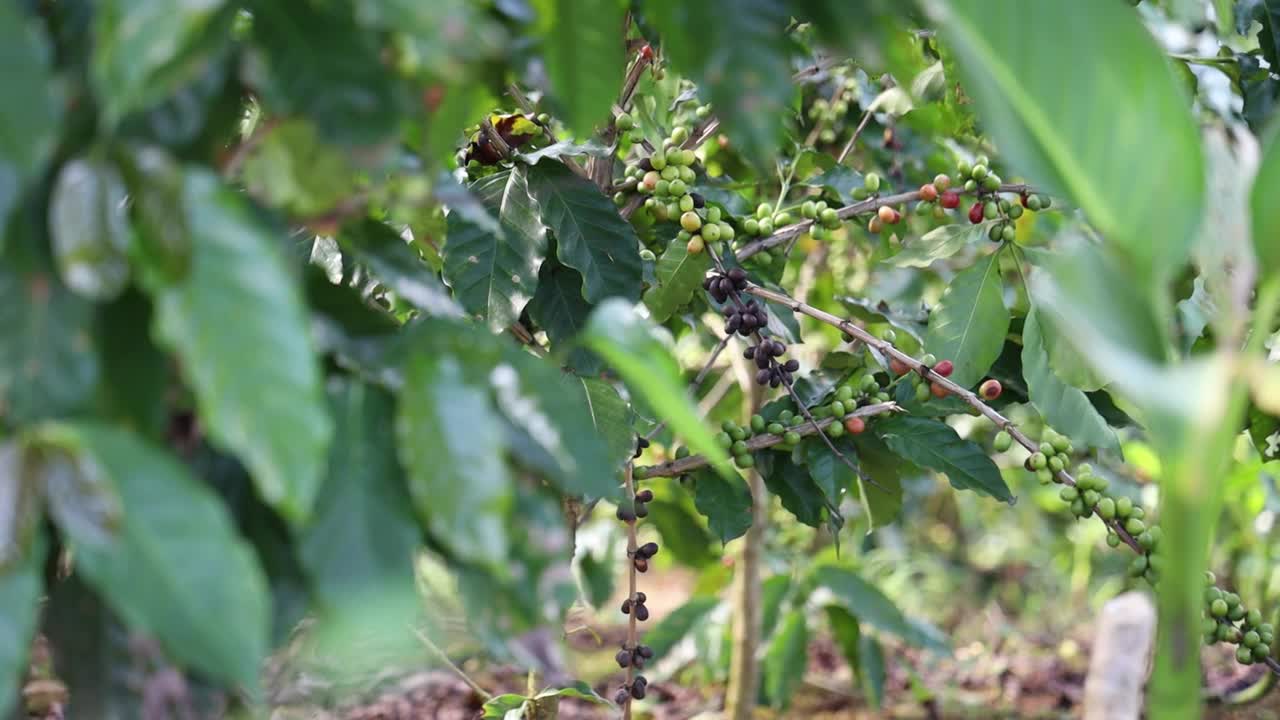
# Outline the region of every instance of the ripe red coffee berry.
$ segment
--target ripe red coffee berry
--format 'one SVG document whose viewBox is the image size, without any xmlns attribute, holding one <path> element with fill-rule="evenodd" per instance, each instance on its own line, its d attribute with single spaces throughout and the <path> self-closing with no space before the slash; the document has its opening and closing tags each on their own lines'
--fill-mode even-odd
<svg viewBox="0 0 1280 720">
<path fill-rule="evenodd" d="M 1029 198 L 1028 192 L 1024 192 L 1020 193 L 1020 200 L 1021 204 L 1024 208 L 1028 206 Z"/>
<path fill-rule="evenodd" d="M 943 208 L 950 209 L 954 209 L 958 207 L 960 203 L 960 195 L 955 191 L 949 190 L 942 193 L 940 197 L 940 203 Z"/>
<path fill-rule="evenodd" d="M 949 390 L 940 384 L 934 383 L 930 383 L 930 391 L 934 397 L 941 399 L 946 397 L 950 394 Z"/>
<path fill-rule="evenodd" d="M 878 210 L 878 216 L 882 223 L 891 224 L 897 222 L 896 216 L 897 214 L 893 208 L 888 206 L 881 206 Z"/>
<path fill-rule="evenodd" d="M 982 383 L 979 389 L 979 393 L 982 398 L 989 401 L 997 399 L 1002 394 L 1002 384 L 997 380 L 993 378 L 987 380 Z"/>
<path fill-rule="evenodd" d="M 654 58 L 654 53 L 652 47 L 647 43 L 641 47 L 640 51 L 640 55 L 647 61 L 652 61 Z"/>
<path fill-rule="evenodd" d="M 948 377 L 953 373 L 954 366 L 951 360 L 942 360 L 933 366 L 932 370 L 943 377 Z"/>
<path fill-rule="evenodd" d="M 922 200 L 931 202 L 937 199 L 939 194 L 937 188 L 934 184 L 926 184 L 920 187 L 919 192 Z"/>
<path fill-rule="evenodd" d="M 866 427 L 865 421 L 860 417 L 853 417 L 845 420 L 844 425 L 847 432 L 854 435 L 862 433 Z"/>
<path fill-rule="evenodd" d="M 896 358 L 891 358 L 889 364 L 890 369 L 893 374 L 897 376 L 905 375 L 910 369 L 906 364 Z"/>
<path fill-rule="evenodd" d="M 968 217 L 971 223 L 976 224 L 982 222 L 984 214 L 984 203 L 980 202 L 975 202 L 968 212 Z"/>
</svg>

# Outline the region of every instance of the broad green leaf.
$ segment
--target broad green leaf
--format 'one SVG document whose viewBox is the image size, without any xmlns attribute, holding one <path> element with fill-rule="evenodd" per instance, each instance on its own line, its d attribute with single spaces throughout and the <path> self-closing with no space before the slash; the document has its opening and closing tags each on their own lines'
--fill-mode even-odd
<svg viewBox="0 0 1280 720">
<path fill-rule="evenodd" d="M 553 96 L 561 107 L 566 124 L 578 137 L 589 137 L 596 126 L 607 120 L 612 105 L 618 96 L 625 71 L 624 48 L 624 6 L 619 0 L 538 0 L 535 4 L 538 11 L 538 21 L 534 29 L 541 42 Z"/>
<path fill-rule="evenodd" d="M 177 162 L 162 149 L 148 146 L 131 150 L 119 163 L 131 200 L 132 224 L 136 231 L 132 257 L 144 267 L 144 271 L 155 273 L 159 282 L 173 282 L 181 280 L 189 270 L 192 248 L 183 193 L 183 172 Z"/>
<path fill-rule="evenodd" d="M 789 705 L 792 696 L 802 680 L 807 667 L 807 648 L 809 637 L 806 618 L 803 608 L 791 610 L 783 621 L 783 625 L 766 650 L 763 664 L 764 688 L 771 705 L 785 710 Z"/>
<path fill-rule="evenodd" d="M 744 480 L 738 476 L 727 478 L 704 468 L 694 474 L 694 503 L 699 513 L 706 517 L 711 531 L 723 544 L 745 534 L 752 524 L 752 504 L 750 492 Z"/>
<path fill-rule="evenodd" d="M 59 528 L 67 535 L 82 543 L 88 543 L 101 546 L 113 541 L 119 532 L 123 517 L 122 501 L 117 489 L 102 467 L 90 456 L 67 452 L 57 448 L 28 449 L 25 471 L 28 477 L 36 480 L 43 493 L 46 507 Z"/>
<path fill-rule="evenodd" d="M 47 549 L 47 543 L 41 535 L 28 549 L 23 558 L 14 566 L 0 570 L 0 716 L 7 717 L 15 710 L 15 701 L 21 697 L 20 686 L 29 669 L 28 655 L 40 616 L 40 600 L 44 590 L 43 575 Z"/>
<path fill-rule="evenodd" d="M 789 111 L 787 105 L 792 93 L 789 57 L 790 46 L 785 32 L 790 16 L 786 4 L 778 0 L 707 0 L 703 2 L 687 2 L 683 0 L 657 0 L 646 5 L 646 17 L 661 33 L 662 47 L 676 68 L 697 82 L 704 101 L 711 102 L 729 137 L 745 159 L 766 168 L 778 152 L 780 134 Z"/>
<path fill-rule="evenodd" d="M 843 200 L 848 201 L 852 199 L 852 191 L 864 185 L 863 175 L 855 170 L 845 165 L 837 165 L 819 174 L 806 180 L 802 183 L 809 186 L 826 188 L 830 190 Z"/>
<path fill-rule="evenodd" d="M 898 267 L 927 267 L 938 260 L 950 257 L 967 245 L 987 239 L 990 223 L 986 222 L 974 225 L 964 221 L 941 226 L 932 230 L 918 239 L 905 241 L 903 249 L 886 261 Z"/>
<path fill-rule="evenodd" d="M 1274 200 L 1280 192 L 1280 123 L 1273 123 L 1254 181 L 1250 197 L 1253 245 L 1258 258 L 1260 279 L 1270 278 L 1280 274 L 1280 206 Z M 1280 3 L 1277 4 L 1274 17 L 1280 21 Z"/>
<path fill-rule="evenodd" d="M 126 256 L 130 243 L 130 230 L 125 208 L 126 192 L 122 178 L 112 166 L 98 160 L 79 158 L 67 162 L 59 172 L 49 201 L 48 230 L 55 260 L 64 283 L 72 290 L 92 300 L 108 300 L 118 295 L 128 282 L 129 268 Z"/>
<path fill-rule="evenodd" d="M 945 474 L 954 488 L 975 490 L 1007 502 L 1013 502 L 1013 498 L 996 465 L 977 444 L 959 437 L 951 427 L 938 420 L 902 415 L 875 422 L 870 428 L 896 454 L 913 463 Z"/>
<path fill-rule="evenodd" d="M 559 353 L 564 353 L 565 361 L 570 368 L 583 375 L 597 375 L 601 367 L 600 359 L 584 348 L 572 346 L 571 342 L 583 331 L 594 306 L 587 302 L 582 293 L 582 276 L 577 271 L 563 265 L 554 258 L 547 258 L 539 272 L 537 290 L 527 307 L 528 314 L 546 333 L 553 348 Z"/>
<path fill-rule="evenodd" d="M 39 178 L 53 153 L 58 137 L 62 105 L 58 86 L 54 83 L 51 68 L 52 50 L 41 24 L 18 3 L 0 3 L 0 82 L 8 99 L 0 110 L 0 250 L 7 244 L 5 231 L 10 215 L 28 184 Z"/>
<path fill-rule="evenodd" d="M 542 221 L 555 235 L 557 243 L 557 256 L 560 262 L 579 271 L 584 279 L 583 295 L 587 300 L 596 303 L 609 296 L 620 296 L 628 300 L 639 300 L 641 280 L 641 263 L 639 257 L 639 240 L 630 224 L 621 217 L 611 199 L 602 194 L 594 184 L 576 175 L 561 163 L 541 163 L 529 169 L 529 189 L 541 208 Z"/>
<path fill-rule="evenodd" d="M 266 580 L 253 550 L 238 534 L 224 504 L 212 490 L 195 479 L 174 458 L 127 432 L 104 425 L 86 424 L 44 426 L 38 435 L 41 442 L 79 453 L 96 465 L 118 492 L 125 510 L 120 534 L 114 542 L 104 545 L 78 535 L 76 526 L 63 526 L 75 548 L 77 569 L 131 627 L 155 636 L 174 658 L 213 677 L 251 689 L 257 688 L 260 665 L 267 655 L 270 604 Z"/>
<path fill-rule="evenodd" d="M 477 181 L 469 188 L 499 220 L 499 233 L 476 224 L 454 212 L 449 215 L 447 236 L 444 248 L 444 279 L 453 287 L 456 298 L 469 313 L 485 321 L 494 332 L 503 329 L 517 320 L 520 312 L 535 294 L 539 268 L 547 251 L 546 232 L 540 221 L 537 205 L 530 195 L 525 169 L 518 165 L 508 171 L 500 172 Z"/>
<path fill-rule="evenodd" d="M 599 705 L 610 705 L 611 703 L 600 696 L 584 681 L 578 681 L 571 686 L 545 690 L 537 694 L 533 699 L 560 698 L 569 698 L 586 701 Z"/>
<path fill-rule="evenodd" d="M 468 62 L 500 54 L 506 49 L 503 29 L 491 15 L 489 7 L 469 0 L 433 0 L 429 3 L 412 0 L 355 0 L 355 20 L 362 25 L 403 34 L 418 70 L 427 70 L 437 77 L 454 78 L 468 70 Z"/>
<path fill-rule="evenodd" d="M 858 640 L 860 677 L 862 681 L 863 694 L 870 706 L 875 709 L 879 709 L 883 703 L 886 674 L 883 648 L 875 638 L 867 634 L 862 634 Z"/>
<path fill-rule="evenodd" d="M 713 597 L 693 597 L 684 604 L 674 610 L 644 634 L 644 642 L 652 648 L 656 658 L 661 658 L 696 628 L 713 609 L 720 605 L 720 599 Z"/>
<path fill-rule="evenodd" d="M 954 277 L 940 300 L 931 313 L 925 341 L 925 350 L 941 359 L 949 359 L 955 364 L 951 380 L 963 387 L 970 387 L 982 379 L 1000 354 L 1010 322 L 1010 316 L 1003 300 L 1003 285 L 999 267 L 1000 253 L 996 252 Z"/>
<path fill-rule="evenodd" d="M 1133 264 L 1137 286 L 1145 288 L 1152 277 L 1162 278 L 1185 261 L 1204 205 L 1204 162 L 1189 99 L 1176 80 L 1161 49 L 1128 5 L 1105 0 L 1034 4 L 1036 22 L 1030 25 L 1015 13 L 993 13 L 985 0 L 930 0 L 927 4 L 945 40 L 956 53 L 964 90 L 973 96 L 980 117 L 1018 172 L 1071 198 L 1108 241 L 1125 250 Z"/>
<path fill-rule="evenodd" d="M 297 217 L 319 217 L 332 210 L 355 193 L 357 182 L 356 169 L 337 146 L 323 142 L 314 124 L 303 119 L 291 119 L 261 131 L 261 138 L 248 152 L 241 171 L 241 177 L 249 193 L 265 204 L 283 209 Z"/>
<path fill-rule="evenodd" d="M 601 380 L 565 374 L 561 378 L 563 382 L 573 387 L 575 393 L 581 392 L 589 412 L 595 432 L 603 438 L 608 449 L 609 457 L 615 462 L 620 463 L 631 457 L 634 449 L 635 437 L 631 427 L 634 416 L 634 412 L 628 403 L 613 386 Z"/>
<path fill-rule="evenodd" d="M 401 462 L 408 472 L 410 491 L 417 514 L 436 539 L 462 558 L 496 564 L 504 558 L 507 546 L 506 518 L 513 500 L 510 478 L 502 458 L 503 430 L 485 389 L 465 379 L 458 356 L 420 351 L 408 360 L 395 428 Z"/>
<path fill-rule="evenodd" d="M 678 368 L 668 348 L 655 336 L 653 327 L 637 315 L 628 302 L 620 299 L 610 299 L 599 306 L 591 316 L 586 333 L 586 342 L 610 364 L 627 383 L 629 388 L 640 395 L 690 448 L 695 453 L 704 455 L 728 477 L 728 454 L 715 441 L 714 436 L 702 420 L 687 393 Z"/>
<path fill-rule="evenodd" d="M 854 684 L 856 690 L 862 675 L 859 650 L 860 640 L 862 635 L 857 618 L 842 606 L 833 604 L 825 607 L 829 628 L 833 638 L 850 668 Z"/>
<path fill-rule="evenodd" d="M 702 568 L 715 562 L 721 556 L 712 550 L 716 540 L 701 523 L 686 496 L 682 495 L 680 500 L 655 499 L 649 504 L 650 512 L 647 522 L 656 528 L 662 539 L 662 552 L 668 552 L 682 564 L 696 568 Z"/>
<path fill-rule="evenodd" d="M 823 492 L 805 467 L 792 463 L 789 458 L 781 457 L 775 459 L 772 471 L 768 472 L 761 470 L 767 489 L 779 498 L 783 507 L 794 515 L 801 523 L 814 527 L 819 527 L 823 520 L 823 512 L 828 502 Z"/>
<path fill-rule="evenodd" d="M 687 243 L 677 237 L 672 240 L 657 262 L 655 273 L 659 284 L 645 292 L 644 301 L 654 322 L 663 323 L 682 306 L 688 303 L 700 286 L 711 264 L 709 253 L 705 252 L 690 254 L 687 250 Z"/>
<path fill-rule="evenodd" d="M 93 308 L 87 301 L 69 291 L 46 262 L 31 256 L 37 249 L 38 237 L 31 233 L 24 213 L 10 223 L 11 228 L 20 227 L 17 243 L 7 249 L 0 268 L 0 333 L 0 413 L 10 422 L 20 424 L 39 419 L 67 414 L 85 406 L 92 396 L 100 371 L 92 336 Z"/>
<path fill-rule="evenodd" d="M 506 693 L 487 699 L 482 707 L 482 720 L 495 720 L 513 717 L 517 720 L 525 716 L 525 710 L 528 700 L 525 696 L 513 693 Z"/>
<path fill-rule="evenodd" d="M 857 473 L 831 451 L 827 444 L 817 437 L 812 437 L 805 440 L 802 447 L 804 462 L 812 478 L 825 495 L 828 501 L 834 505 L 839 506 L 845 494 L 850 488 L 855 487 L 859 479 Z M 857 463 L 857 456 L 853 453 L 851 444 L 840 440 L 836 445 L 850 462 Z"/>
<path fill-rule="evenodd" d="M 340 8 L 313 4 L 285 5 L 268 0 L 251 3 L 253 36 L 242 74 L 246 82 L 257 90 L 264 108 L 273 115 L 293 115 L 309 117 L 327 139 L 350 145 L 367 145 L 389 140 L 396 132 L 404 103 L 394 76 L 383 60 L 382 39 L 377 34 L 353 30 L 350 16 Z"/>
<path fill-rule="evenodd" d="M 461 310 L 431 269 L 421 258 L 415 248 L 388 226 L 372 219 L 367 219 L 344 229 L 338 239 L 343 250 L 368 267 L 373 276 L 393 290 L 401 297 L 428 314 L 450 317 L 462 317 Z"/>
<path fill-rule="evenodd" d="M 1078 446 L 1119 451 L 1119 444 L 1114 432 L 1094 408 L 1085 393 L 1061 381 L 1049 366 L 1048 356 L 1044 349 L 1038 315 L 1033 306 L 1024 323 L 1022 360 L 1023 372 L 1031 401 L 1044 418 L 1046 423 L 1059 432 L 1071 438 Z"/>
<path fill-rule="evenodd" d="M 210 56 L 230 42 L 234 8 L 226 9 L 223 0 L 107 0 L 95 7 L 93 55 L 89 64 L 91 81 L 108 124 L 114 125 L 125 115 L 153 104 L 196 78 L 210 60 Z"/>
<path fill-rule="evenodd" d="M 833 593 L 844 608 L 860 621 L 885 632 L 893 634 L 908 643 L 920 647 L 945 652 L 950 648 L 934 634 L 925 632 L 911 623 L 887 596 L 852 570 L 846 567 L 825 562 L 812 570 L 815 582 Z"/>
<path fill-rule="evenodd" d="M 765 579 L 761 584 L 761 637 L 767 639 L 772 637 L 778 622 L 778 618 L 784 603 L 790 595 L 793 589 L 790 575 L 785 574 L 778 574 Z"/>
<path fill-rule="evenodd" d="M 892 522 L 900 514 L 903 503 L 903 488 L 899 470 L 903 465 L 902 459 L 895 455 L 872 433 L 866 433 L 855 440 L 859 468 L 874 484 L 858 477 L 858 487 L 863 508 L 869 517 L 868 532 Z"/>
<path fill-rule="evenodd" d="M 393 436 L 389 429 L 393 426 L 394 406 L 392 398 L 382 390 L 355 380 L 332 381 L 328 394 L 338 442 L 332 444 L 324 480 L 310 521 L 297 535 L 298 555 L 312 582 L 313 591 L 323 607 L 336 608 L 368 594 L 414 593 L 414 555 L 420 544 L 420 534 L 397 460 Z"/>
<path fill-rule="evenodd" d="M 261 497 L 294 523 L 306 521 L 319 486 L 333 427 L 324 401 L 319 368 L 307 332 L 307 315 L 295 282 L 278 250 L 279 241 L 235 193 L 206 172 L 193 171 L 187 175 L 184 196 L 194 253 L 188 275 L 180 284 L 152 288 L 156 312 L 155 337 L 179 356 L 186 377 L 196 393 L 200 414 L 214 441 L 236 453 L 248 467 Z"/>
<path fill-rule="evenodd" d="M 1062 381 L 1073 387 L 1086 392 L 1092 392 L 1103 388 L 1106 383 L 1092 368 L 1088 360 L 1052 322 L 1051 316 L 1041 314 L 1038 318 L 1041 340 L 1048 357 L 1049 366 Z"/>
</svg>

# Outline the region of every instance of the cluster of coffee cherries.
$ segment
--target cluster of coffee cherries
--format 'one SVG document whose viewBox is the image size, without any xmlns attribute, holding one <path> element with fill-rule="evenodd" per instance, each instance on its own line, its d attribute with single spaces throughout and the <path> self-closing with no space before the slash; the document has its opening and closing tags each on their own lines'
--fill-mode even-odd
<svg viewBox="0 0 1280 720">
<path fill-rule="evenodd" d="M 952 188 L 952 179 L 948 174 L 937 174 L 931 183 L 927 183 L 921 186 L 918 191 L 920 199 L 916 206 L 916 213 L 921 214 L 930 213 L 935 217 L 940 219 L 946 217 L 946 210 L 952 210 L 959 207 L 961 199 L 959 192 Z"/>
<path fill-rule="evenodd" d="M 915 385 L 915 397 L 918 402 L 928 401 L 930 395 L 939 399 L 947 397 L 951 391 L 941 384 L 930 381 L 921 381 Z M 947 359 L 939 360 L 932 354 L 923 355 L 920 361 L 923 368 L 930 370 L 940 376 L 945 378 L 950 376 L 954 370 L 954 363 Z M 889 359 L 889 368 L 894 375 L 901 377 L 911 372 L 911 367 L 894 356 Z"/>
<path fill-rule="evenodd" d="M 614 700 L 619 706 L 625 703 L 630 699 L 634 699 L 639 700 L 644 699 L 647 693 L 647 679 L 642 675 L 637 675 L 631 682 L 621 686 L 615 695 Z"/>
<path fill-rule="evenodd" d="M 869 219 L 867 227 L 868 232 L 875 234 L 883 231 L 885 227 L 895 225 L 901 222 L 903 216 L 901 210 L 890 205 L 881 205 Z M 877 195 L 881 189 L 882 182 L 878 173 L 870 172 L 863 177 L 863 186 L 853 190 L 852 196 L 856 201 L 861 201 Z"/>
<path fill-rule="evenodd" d="M 985 156 L 979 156 L 973 164 L 963 161 L 958 164 L 957 172 L 967 192 L 975 192 L 979 195 L 968 211 L 968 218 L 972 224 L 993 221 L 988 230 L 988 237 L 994 242 L 1013 242 L 1016 236 L 1014 224 L 1023 214 L 1024 209 L 1035 211 L 1050 208 L 1052 201 L 1048 195 L 1021 193 L 1017 202 L 1000 196 L 999 192 L 1002 182 L 1001 177 L 990 169 L 990 160 Z"/>
<path fill-rule="evenodd" d="M 744 358 L 755 362 L 757 371 L 754 377 L 757 384 L 774 388 L 784 384 L 789 387 L 794 381 L 793 375 L 799 368 L 799 362 L 793 358 L 780 362 L 780 357 L 786 353 L 786 345 L 776 339 L 764 338 L 757 345 L 748 347 L 743 352 Z"/>
<path fill-rule="evenodd" d="M 842 227 L 843 223 L 836 209 L 832 208 L 823 200 L 805 200 L 800 207 L 801 218 L 814 221 L 809 229 L 809 233 L 812 238 L 819 241 L 832 239 L 832 233 Z"/>
<path fill-rule="evenodd" d="M 636 492 L 630 503 L 624 502 L 619 504 L 616 513 L 618 519 L 629 525 L 634 525 L 638 519 L 649 516 L 648 504 L 654 500 L 654 492 L 646 487 Z M 653 657 L 653 650 L 644 644 L 632 646 L 624 641 L 616 657 L 620 667 L 642 668 L 645 662 Z M 636 572 L 645 573 L 649 568 L 650 561 L 660 550 L 657 542 L 648 542 L 628 551 L 628 558 Z M 650 613 L 646 605 L 647 597 L 643 591 L 637 591 L 621 603 L 621 612 L 625 615 L 631 615 L 638 623 L 649 620 Z M 641 699 L 645 697 L 647 681 L 643 676 L 638 676 L 620 687 L 615 698 L 617 704 L 623 704 L 630 698 Z M 641 437 L 637 442 L 636 457 L 650 444 Z M 632 477 L 637 480 L 642 479 L 645 475 L 637 467 Z"/>
<path fill-rule="evenodd" d="M 1212 572 L 1205 572 L 1205 615 L 1202 621 L 1202 636 L 1205 643 L 1227 642 L 1237 645 L 1236 660 L 1245 665 L 1266 661 L 1271 655 L 1271 650 L 1274 640 L 1274 628 L 1272 624 L 1263 622 L 1262 611 L 1246 608 L 1237 594 L 1224 591 L 1216 585 L 1216 578 Z"/>
<path fill-rule="evenodd" d="M 635 493 L 633 502 L 629 504 L 624 501 L 618 507 L 616 513 L 618 519 L 626 523 L 632 523 L 638 518 L 644 519 L 649 513 L 647 504 L 652 501 L 654 496 L 652 490 L 644 489 Z"/>
</svg>

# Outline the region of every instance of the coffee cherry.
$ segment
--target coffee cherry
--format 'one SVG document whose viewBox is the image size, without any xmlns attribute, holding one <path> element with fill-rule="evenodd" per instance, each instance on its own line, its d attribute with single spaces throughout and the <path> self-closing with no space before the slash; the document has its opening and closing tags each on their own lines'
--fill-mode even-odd
<svg viewBox="0 0 1280 720">
<path fill-rule="evenodd" d="M 1012 437 L 1007 431 L 1001 430 L 996 435 L 993 441 L 993 448 L 998 452 L 1005 452 L 1012 446 Z"/>
<path fill-rule="evenodd" d="M 1252 649 L 1252 658 L 1254 662 L 1262 662 L 1269 658 L 1271 654 L 1269 643 L 1261 643 Z"/>
<path fill-rule="evenodd" d="M 977 224 L 982 222 L 984 213 L 982 202 L 975 202 L 968 212 L 968 218 L 972 224 Z"/>
<path fill-rule="evenodd" d="M 634 509 L 626 506 L 627 505 L 621 505 L 617 508 L 616 515 L 618 519 L 624 522 L 631 522 L 636 519 L 637 515 Z"/>
<path fill-rule="evenodd" d="M 864 176 L 864 186 L 867 191 L 871 193 L 875 193 L 880 189 L 881 179 L 879 175 L 875 173 L 869 173 Z"/>
<path fill-rule="evenodd" d="M 1096 509 L 1100 517 L 1104 520 L 1112 520 L 1115 516 L 1115 501 L 1109 497 L 1103 497 L 1097 502 Z"/>
<path fill-rule="evenodd" d="M 619 650 L 615 656 L 615 660 L 622 669 L 631 666 L 632 654 L 629 650 L 623 649 L 624 650 Z"/>
<path fill-rule="evenodd" d="M 637 681 L 631 687 L 630 693 L 633 698 L 638 700 L 643 699 L 646 695 L 646 684 L 640 683 L 638 681 L 641 678 L 637 678 Z"/>
<path fill-rule="evenodd" d="M 1127 497 L 1121 497 L 1116 500 L 1116 513 L 1118 518 L 1126 518 L 1130 517 L 1134 508 L 1132 500 Z"/>
<path fill-rule="evenodd" d="M 1042 204 L 1039 195 L 1028 197 L 1024 196 L 1024 204 L 1027 209 L 1034 211 L 1038 211 L 1042 209 Z"/>
<path fill-rule="evenodd" d="M 626 615 L 630 614 L 633 606 L 632 598 L 624 599 L 621 605 L 621 610 L 622 614 Z"/>
<path fill-rule="evenodd" d="M 653 490 L 645 488 L 636 493 L 635 497 L 636 501 L 643 503 L 651 502 L 654 498 Z"/>
<path fill-rule="evenodd" d="M 645 503 L 637 502 L 635 506 L 635 514 L 636 518 L 644 518 L 648 516 L 649 512 Z"/>
<path fill-rule="evenodd" d="M 989 171 L 985 164 L 978 163 L 972 169 L 971 176 L 976 179 L 980 180 L 986 177 Z"/>
<path fill-rule="evenodd" d="M 845 428 L 840 422 L 834 422 L 826 426 L 825 431 L 828 436 L 832 438 L 841 438 L 845 433 Z"/>
<path fill-rule="evenodd" d="M 1124 523 L 1125 530 L 1132 536 L 1138 536 L 1145 530 L 1146 526 L 1142 519 L 1135 517 L 1131 517 Z"/>
<path fill-rule="evenodd" d="M 1257 609 L 1252 609 L 1247 612 L 1245 620 L 1247 625 L 1250 627 L 1259 627 L 1262 623 L 1262 613 Z"/>
<path fill-rule="evenodd" d="M 983 217 L 989 220 L 996 219 L 999 215 L 999 209 L 997 203 L 990 201 L 983 204 Z"/>
<path fill-rule="evenodd" d="M 1247 665 L 1252 664 L 1254 653 L 1252 649 L 1245 647 L 1238 647 L 1236 653 L 1236 658 L 1239 663 Z"/>
<path fill-rule="evenodd" d="M 930 391 L 933 396 L 939 399 L 947 397 L 950 393 L 948 389 L 940 384 L 934 383 L 930 383 Z"/>
<path fill-rule="evenodd" d="M 956 191 L 949 190 L 942 193 L 940 197 L 940 204 L 943 208 L 950 209 L 954 209 L 958 207 L 960 203 L 960 195 Z"/>
<path fill-rule="evenodd" d="M 1032 470 L 1038 470 L 1046 468 L 1047 464 L 1047 458 L 1042 452 L 1035 452 L 1029 456 L 1027 463 Z"/>
<path fill-rule="evenodd" d="M 634 608 L 635 612 L 634 615 L 637 621 L 643 622 L 648 620 L 650 614 L 647 608 L 644 604 L 639 604 Z M 644 573 L 647 569 L 647 562 L 643 561 L 637 561 L 637 570 Z M 644 564 L 644 570 L 640 569 L 639 564 L 643 562 Z"/>
<path fill-rule="evenodd" d="M 879 234 L 883 229 L 883 223 L 878 215 L 872 217 L 868 222 L 867 229 L 870 234 Z"/>
<path fill-rule="evenodd" d="M 939 194 L 938 189 L 934 184 L 926 184 L 920 187 L 919 193 L 923 201 L 931 202 L 937 199 Z"/>
<path fill-rule="evenodd" d="M 952 373 L 954 369 L 954 363 L 950 360 L 942 360 L 932 367 L 932 370 L 939 375 L 943 377 L 949 377 Z"/>
<path fill-rule="evenodd" d="M 795 445 L 799 443 L 801 439 L 800 433 L 793 431 L 788 431 L 784 433 L 784 444 L 789 445 Z"/>
<path fill-rule="evenodd" d="M 688 129 L 683 126 L 676 126 L 671 133 L 671 139 L 676 145 L 683 144 L 688 138 Z"/>
<path fill-rule="evenodd" d="M 699 215 L 695 212 L 690 211 L 682 214 L 680 218 L 681 227 L 685 230 L 691 233 L 697 232 L 702 226 L 702 221 Z"/>
<path fill-rule="evenodd" d="M 951 178 L 945 174 L 937 174 L 933 180 L 933 184 L 938 191 L 945 191 L 951 186 Z"/>
<path fill-rule="evenodd" d="M 910 367 L 896 357 L 891 357 L 889 363 L 890 371 L 896 376 L 901 376 L 910 371 Z"/>
<path fill-rule="evenodd" d="M 614 697 L 615 704 L 622 705 L 629 701 L 631 694 L 631 690 L 625 686 L 619 688 Z"/>
<path fill-rule="evenodd" d="M 987 380 L 982 383 L 979 389 L 980 396 L 985 400 L 992 401 L 998 398 L 1002 392 L 1002 384 L 997 380 L 993 378 Z"/>
<path fill-rule="evenodd" d="M 877 212 L 877 216 L 882 223 L 889 224 L 896 224 L 900 218 L 900 214 L 894 209 L 888 206 L 881 206 Z"/>
<path fill-rule="evenodd" d="M 845 419 L 844 424 L 845 430 L 850 434 L 855 435 L 860 434 L 865 431 L 866 425 L 865 421 L 860 417 L 853 417 Z"/>
<path fill-rule="evenodd" d="M 1043 485 L 1047 485 L 1058 480 L 1049 469 L 1045 468 L 1040 470 L 1035 471 L 1035 474 L 1039 483 Z"/>
<path fill-rule="evenodd" d="M 649 542 L 637 548 L 636 554 L 646 559 L 651 558 L 659 552 L 659 545 L 655 542 Z"/>
</svg>

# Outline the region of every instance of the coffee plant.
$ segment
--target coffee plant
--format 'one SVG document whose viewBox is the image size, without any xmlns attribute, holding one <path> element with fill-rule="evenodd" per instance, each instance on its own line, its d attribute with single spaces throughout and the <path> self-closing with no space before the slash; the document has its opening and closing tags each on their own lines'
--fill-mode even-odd
<svg viewBox="0 0 1280 720">
<path fill-rule="evenodd" d="M 53 673 L 74 717 L 139 717 L 142 687 L 177 669 L 192 680 L 186 702 L 256 717 L 269 703 L 268 657 L 302 640 L 313 657 L 341 658 L 335 677 L 447 655 L 442 609 L 452 603 L 483 653 L 533 669 L 550 685 L 488 699 L 484 717 L 553 717 L 559 698 L 574 696 L 629 718 L 653 700 L 649 674 L 683 641 L 703 643 L 728 679 L 726 717 L 747 718 L 758 701 L 785 708 L 803 676 L 810 637 L 829 631 L 872 703 L 882 697 L 887 638 L 946 654 L 939 630 L 897 607 L 849 554 L 910 509 L 915 481 L 943 475 L 954 489 L 1105 525 L 1105 544 L 1129 556 L 1126 583 L 1155 592 L 1161 626 L 1147 701 L 1152 718 L 1199 717 L 1201 644 L 1229 643 L 1238 662 L 1276 672 L 1273 607 L 1252 607 L 1208 569 L 1217 521 L 1247 528 L 1227 487 L 1256 487 L 1280 455 L 1280 144 L 1270 141 L 1280 62 L 1279 5 L 1268 0 L 1055 2 L 766 0 L 347 0 L 283 3 L 260 0 L 16 0 L 0 7 L 0 367 L 0 714 L 44 702 L 23 680 Z M 621 571 L 625 630 L 607 693 L 577 681 L 556 658 L 568 609 L 610 603 Z M 654 623 L 646 575 L 660 561 L 708 567 L 732 547 L 732 597 L 701 594 Z M 760 557 L 770 517 L 775 540 L 806 533 L 791 570 L 764 578 Z M 1155 451 L 1157 493 L 1141 492 L 1124 452 L 1135 439 Z"/>
</svg>

